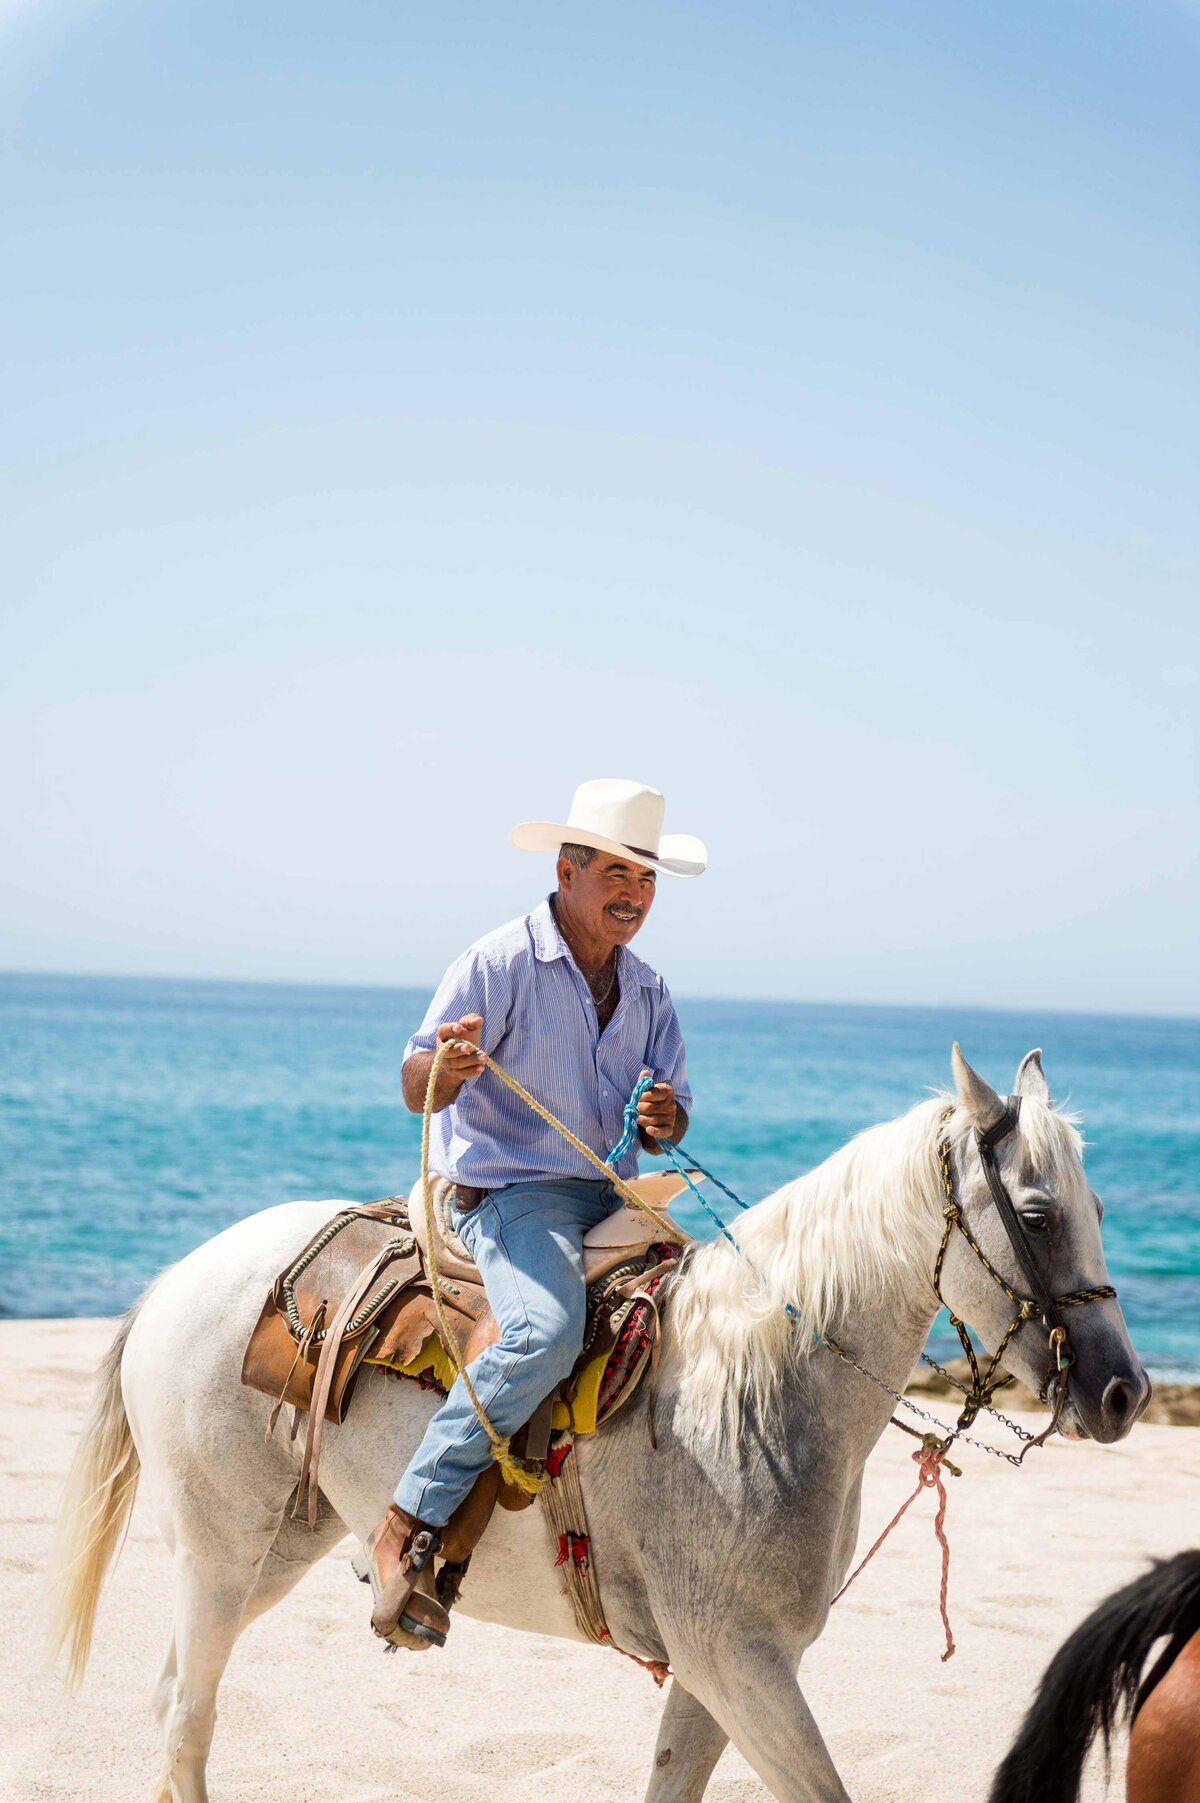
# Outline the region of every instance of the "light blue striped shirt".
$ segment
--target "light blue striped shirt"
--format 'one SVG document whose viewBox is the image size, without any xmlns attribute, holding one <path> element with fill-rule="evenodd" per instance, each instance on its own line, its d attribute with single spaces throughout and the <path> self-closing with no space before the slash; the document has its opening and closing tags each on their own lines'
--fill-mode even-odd
<svg viewBox="0 0 1200 1803">
<path fill-rule="evenodd" d="M 624 1107 L 643 1067 L 651 1069 L 656 1081 L 670 1081 L 681 1106 L 691 1111 L 684 1046 L 672 1001 L 663 979 L 625 945 L 617 951 L 618 1004 L 602 1035 L 591 994 L 558 928 L 547 899 L 531 912 L 480 939 L 450 967 L 436 991 L 420 1030 L 408 1041 L 404 1056 L 434 1048 L 436 1026 L 474 1012 L 483 1016 L 481 1047 L 603 1159 L 621 1136 Z M 434 1171 L 463 1183 L 491 1190 L 523 1180 L 562 1176 L 595 1178 L 595 1169 L 487 1070 L 463 1086 L 456 1101 L 432 1118 L 430 1158 Z M 637 1174 L 637 1142 L 616 1167 L 621 1177 Z"/>
</svg>

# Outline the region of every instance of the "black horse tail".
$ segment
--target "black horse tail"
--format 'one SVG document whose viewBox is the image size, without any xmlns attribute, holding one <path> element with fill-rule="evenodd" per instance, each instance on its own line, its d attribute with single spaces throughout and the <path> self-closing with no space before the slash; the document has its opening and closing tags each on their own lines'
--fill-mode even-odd
<svg viewBox="0 0 1200 1803">
<path fill-rule="evenodd" d="M 1017 1737 L 995 1777 L 988 1803 L 1076 1803 L 1084 1761 L 1095 1737 L 1101 1734 L 1107 1755 L 1115 1728 L 1132 1718 L 1200 1626 L 1200 1549 L 1154 1563 L 1151 1570 L 1105 1600 L 1068 1638 L 1050 1662 Z M 1156 1642 L 1166 1635 L 1169 1642 L 1143 1681 L 1143 1666 Z"/>
</svg>

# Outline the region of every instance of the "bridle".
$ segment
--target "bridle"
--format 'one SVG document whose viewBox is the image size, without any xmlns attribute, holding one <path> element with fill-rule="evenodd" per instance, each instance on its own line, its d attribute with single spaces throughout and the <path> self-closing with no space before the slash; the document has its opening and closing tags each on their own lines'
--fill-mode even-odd
<svg viewBox="0 0 1200 1803">
<path fill-rule="evenodd" d="M 981 1408 L 990 1407 L 995 1391 L 1013 1380 L 1008 1376 L 997 1376 L 1004 1353 L 1025 1322 L 1040 1317 L 1048 1332 L 1052 1360 L 1041 1392 L 1044 1401 L 1053 1383 L 1056 1393 L 1050 1425 L 1031 1444 L 1040 1444 L 1057 1428 L 1066 1399 L 1073 1356 L 1061 1310 L 1115 1298 L 1116 1290 L 1109 1284 L 1053 1297 L 1041 1274 L 1032 1243 L 1000 1175 L 995 1150 L 1017 1127 L 1022 1098 L 1009 1096 L 1000 1116 L 986 1129 L 975 1128 L 976 1145 L 989 1190 L 1031 1296 L 1022 1298 L 990 1261 L 963 1218 L 955 1191 L 949 1136 L 943 1134 L 936 1149 L 945 1198 L 944 1229 L 931 1278 L 936 1296 L 947 1309 L 967 1359 L 972 1381 L 955 1429 L 955 1435 L 971 1425 Z M 966 1326 L 945 1301 L 941 1289 L 942 1269 L 953 1229 L 957 1229 L 989 1275 L 1014 1305 L 1015 1314 L 983 1373 Z M 941 1116 L 943 1125 L 954 1112 L 950 1108 Z"/>
</svg>

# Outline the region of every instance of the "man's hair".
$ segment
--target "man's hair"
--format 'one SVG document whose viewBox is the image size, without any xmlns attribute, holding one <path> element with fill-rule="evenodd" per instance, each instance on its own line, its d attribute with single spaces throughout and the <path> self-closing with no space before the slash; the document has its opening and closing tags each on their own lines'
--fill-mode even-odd
<svg viewBox="0 0 1200 1803">
<path fill-rule="evenodd" d="M 571 842 L 561 844 L 559 855 L 565 858 L 575 868 L 581 870 L 586 869 L 596 854 L 595 848 Z"/>
</svg>

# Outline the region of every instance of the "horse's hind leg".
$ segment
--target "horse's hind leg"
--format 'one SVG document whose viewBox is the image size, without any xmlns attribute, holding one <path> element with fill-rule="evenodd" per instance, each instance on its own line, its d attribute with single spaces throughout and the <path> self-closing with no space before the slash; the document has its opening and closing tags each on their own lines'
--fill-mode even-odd
<svg viewBox="0 0 1200 1803">
<path fill-rule="evenodd" d="M 234 1546 L 232 1510 L 224 1546 L 210 1539 L 203 1555 L 178 1544 L 174 1562 L 174 1618 L 172 1640 L 154 1693 L 154 1710 L 165 1735 L 166 1766 L 155 1803 L 207 1803 L 206 1768 L 216 1716 L 216 1692 L 238 1635 L 247 1624 L 282 1599 L 317 1559 L 332 1549 L 345 1536 L 345 1525 L 324 1501 L 314 1530 L 285 1514 L 272 1535 L 268 1526 Z"/>
<path fill-rule="evenodd" d="M 164 1731 L 165 1766 L 156 1803 L 209 1803 L 205 1772 L 216 1715 L 216 1693 L 258 1577 L 262 1555 L 238 1557 L 232 1547 L 228 1559 L 202 1556 L 181 1543 L 174 1556 L 173 1645 L 165 1663 L 156 1694 L 156 1710 Z"/>
<path fill-rule="evenodd" d="M 347 1533 L 346 1525 L 322 1495 L 319 1500 L 319 1512 L 316 1526 L 310 1529 L 306 1519 L 293 1520 L 287 1512 L 264 1560 L 255 1586 L 246 1604 L 242 1623 L 244 1627 L 282 1600 L 311 1566 L 337 1546 Z"/>
<path fill-rule="evenodd" d="M 152 1693 L 152 1709 L 155 1721 L 162 1727 L 171 1704 L 177 1672 L 176 1644 L 174 1630 Z"/>
<path fill-rule="evenodd" d="M 728 1736 L 707 1710 L 674 1678 L 665 1706 L 656 1746 L 654 1770 L 644 1803 L 700 1803 L 715 1765 L 728 1742 Z"/>
</svg>

